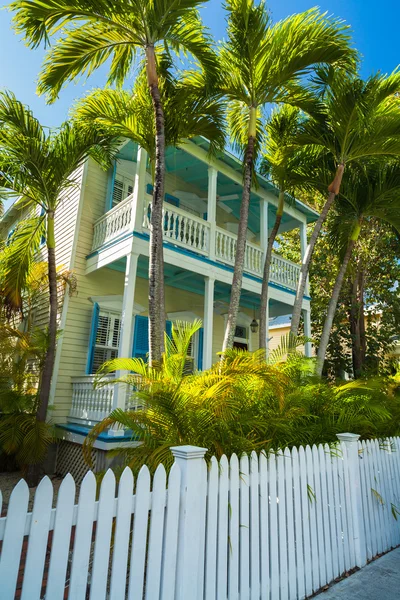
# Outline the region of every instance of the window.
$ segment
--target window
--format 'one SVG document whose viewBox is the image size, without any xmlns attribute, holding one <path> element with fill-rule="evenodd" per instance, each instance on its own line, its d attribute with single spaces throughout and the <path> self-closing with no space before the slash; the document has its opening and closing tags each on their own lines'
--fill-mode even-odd
<svg viewBox="0 0 400 600">
<path fill-rule="evenodd" d="M 119 203 L 124 200 L 133 193 L 133 182 L 130 178 L 120 175 L 122 174 L 117 174 L 115 179 L 114 184 L 112 199 L 112 207 L 116 206 Z"/>
<path fill-rule="evenodd" d="M 245 339 L 247 340 L 247 328 L 243 326 L 237 325 L 235 331 L 235 335 L 234 337 Z"/>
<path fill-rule="evenodd" d="M 115 315 L 111 313 L 100 312 L 98 322 L 93 358 L 92 372 L 95 373 L 98 369 L 105 361 L 116 358 L 118 355 L 118 347 L 119 343 L 121 322 L 120 315 Z"/>
</svg>

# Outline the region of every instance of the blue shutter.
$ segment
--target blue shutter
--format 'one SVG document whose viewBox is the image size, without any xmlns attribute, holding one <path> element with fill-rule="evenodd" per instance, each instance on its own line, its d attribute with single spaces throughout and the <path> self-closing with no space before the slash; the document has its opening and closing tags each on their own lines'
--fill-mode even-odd
<svg viewBox="0 0 400 600">
<path fill-rule="evenodd" d="M 176 197 L 172 195 L 168 194 L 165 194 L 165 201 L 168 203 L 173 205 L 174 206 L 179 207 L 180 205 L 180 200 Z"/>
<path fill-rule="evenodd" d="M 204 335 L 204 329 L 200 328 L 198 332 L 198 363 L 197 367 L 199 371 L 203 370 L 203 355 Z"/>
<path fill-rule="evenodd" d="M 146 362 L 148 358 L 149 347 L 148 328 L 148 317 L 137 315 L 135 318 L 134 334 L 132 356 L 137 358 L 141 358 Z"/>
<path fill-rule="evenodd" d="M 152 184 L 147 184 L 146 187 L 146 192 L 147 194 L 152 195 L 153 193 L 153 188 Z"/>
<path fill-rule="evenodd" d="M 92 374 L 93 366 L 94 355 L 97 333 L 99 318 L 100 307 L 98 303 L 94 303 L 93 308 L 92 319 L 91 324 L 89 344 L 89 349 L 86 370 L 86 374 Z"/>
<path fill-rule="evenodd" d="M 166 321 L 166 326 L 165 330 L 167 335 L 171 338 L 172 334 L 172 322 L 169 320 Z"/>
</svg>

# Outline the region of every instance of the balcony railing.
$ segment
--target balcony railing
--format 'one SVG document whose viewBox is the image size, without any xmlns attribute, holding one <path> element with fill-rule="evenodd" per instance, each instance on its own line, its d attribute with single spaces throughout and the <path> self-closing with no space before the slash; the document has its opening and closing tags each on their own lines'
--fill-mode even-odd
<svg viewBox="0 0 400 600">
<path fill-rule="evenodd" d="M 209 257 L 228 265 L 234 265 L 236 253 L 237 236 L 219 227 L 213 226 L 203 219 L 174 206 L 164 203 L 163 220 L 164 238 L 175 245 L 185 248 L 201 255 Z M 119 238 L 128 231 L 133 231 L 133 220 L 135 216 L 132 209 L 132 195 L 109 211 L 95 222 L 92 250 L 96 250 L 105 244 Z M 270 271 L 270 280 L 285 287 L 296 290 L 300 272 L 300 266 L 273 254 Z M 262 248 L 256 244 L 247 242 L 246 246 L 244 270 L 261 278 L 263 273 L 264 254 Z M 149 231 L 151 214 L 151 196 L 146 194 L 142 221 L 142 230 Z M 211 235 L 215 240 L 215 255 L 210 257 Z M 136 223 L 140 222 L 136 217 Z"/>
<path fill-rule="evenodd" d="M 110 376 L 109 381 L 100 387 L 94 387 L 95 375 L 87 375 L 83 376 L 72 377 L 72 403 L 68 419 L 67 421 L 92 426 L 107 417 L 116 406 L 114 404 L 114 397 L 115 387 L 114 378 Z M 126 410 L 130 409 L 132 410 L 140 408 L 137 397 L 136 399 L 134 394 L 128 393 L 125 408 Z"/>
</svg>

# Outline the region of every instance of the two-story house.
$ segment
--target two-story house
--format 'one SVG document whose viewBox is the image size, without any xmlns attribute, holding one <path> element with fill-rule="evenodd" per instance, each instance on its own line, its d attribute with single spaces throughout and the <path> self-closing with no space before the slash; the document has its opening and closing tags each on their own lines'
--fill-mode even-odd
<svg viewBox="0 0 400 600">
<path fill-rule="evenodd" d="M 90 426 L 107 416 L 114 407 L 125 407 L 129 399 L 125 388 L 112 383 L 100 389 L 93 389 L 94 373 L 105 360 L 117 356 L 139 356 L 145 358 L 148 350 L 148 281 L 149 225 L 152 185 L 145 151 L 128 141 L 122 144 L 113 169 L 106 173 L 90 159 L 76 174 L 76 184 L 64 198 L 56 214 L 57 264 L 73 272 L 77 280 L 77 293 L 64 295 L 59 321 L 62 333 L 58 341 L 52 385 L 50 417 L 59 425 L 65 442 L 60 445 L 58 471 L 71 470 L 71 444 L 81 444 Z M 239 161 L 227 151 L 217 159 L 208 156 L 208 140 L 198 136 L 177 148 L 168 148 L 166 154 L 166 186 L 164 215 L 164 266 L 166 310 L 168 321 L 202 319 L 203 327 L 193 339 L 191 350 L 195 369 L 208 369 L 221 349 L 230 296 L 242 189 L 242 167 Z M 252 190 L 243 283 L 235 340 L 238 347 L 254 350 L 258 348 L 258 335 L 249 326 L 259 310 L 264 255 L 269 231 L 274 222 L 277 203 L 277 191 L 263 176 L 258 176 L 258 185 Z M 293 305 L 300 266 L 273 255 L 269 287 L 269 318 L 290 313 Z M 299 228 L 303 255 L 306 247 L 306 226 L 318 217 L 317 213 L 299 201 L 286 206 L 280 232 Z M 102 451 L 115 443 L 126 443 L 121 433 L 111 431 L 97 443 Z M 2 236 L 7 235 L 15 220 L 15 209 L 11 208 L 2 220 Z M 310 336 L 310 298 L 305 296 L 303 306 L 305 333 Z"/>
</svg>

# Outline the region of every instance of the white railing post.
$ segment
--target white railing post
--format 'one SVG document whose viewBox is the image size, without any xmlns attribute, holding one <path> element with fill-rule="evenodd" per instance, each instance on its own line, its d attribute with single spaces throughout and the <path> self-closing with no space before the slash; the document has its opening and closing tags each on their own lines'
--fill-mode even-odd
<svg viewBox="0 0 400 600">
<path fill-rule="evenodd" d="M 213 325 L 214 303 L 214 292 L 215 278 L 210 276 L 205 278 L 204 313 L 203 325 L 204 329 L 203 334 L 203 370 L 207 370 L 211 368 L 213 360 L 212 346 L 213 338 Z"/>
<path fill-rule="evenodd" d="M 300 226 L 300 235 L 301 257 L 301 262 L 304 259 L 307 248 L 307 224 L 306 222 L 302 222 Z M 305 293 L 307 295 L 309 295 L 309 278 L 307 275 L 307 279 Z"/>
<path fill-rule="evenodd" d="M 144 212 L 144 206 L 145 192 L 146 178 L 147 152 L 141 147 L 139 147 L 137 155 L 137 168 L 135 178 L 132 202 L 131 230 L 142 231 L 143 218 Z"/>
<path fill-rule="evenodd" d="M 205 526 L 206 478 L 206 470 L 203 457 L 208 449 L 188 445 L 172 447 L 171 450 L 181 472 L 181 496 L 177 550 L 177 567 L 175 600 L 200 600 L 199 594 L 201 572 L 200 567 L 203 558 L 201 554 L 205 551 L 202 547 L 202 532 Z"/>
<path fill-rule="evenodd" d="M 211 259 L 215 259 L 216 237 L 216 213 L 217 191 L 217 182 L 218 172 L 214 167 L 209 167 L 208 172 L 208 192 L 207 215 L 207 220 L 210 225 L 209 256 Z"/>
<path fill-rule="evenodd" d="M 345 455 L 346 461 L 345 468 L 347 468 L 349 473 L 351 506 L 353 527 L 353 540 L 355 552 L 356 566 L 361 567 L 365 566 L 367 562 L 367 557 L 362 499 L 361 483 L 358 446 L 359 435 L 351 433 L 336 434 L 340 442 L 344 443 L 347 451 Z"/>
</svg>

